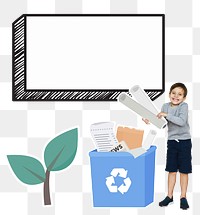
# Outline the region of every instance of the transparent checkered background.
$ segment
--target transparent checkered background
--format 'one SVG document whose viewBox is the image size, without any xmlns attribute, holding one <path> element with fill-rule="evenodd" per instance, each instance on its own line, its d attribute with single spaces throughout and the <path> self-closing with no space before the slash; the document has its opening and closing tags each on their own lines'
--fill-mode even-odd
<svg viewBox="0 0 200 215">
<path fill-rule="evenodd" d="M 9 215 L 13 214 L 30 215 L 40 214 L 47 215 L 77 214 L 92 215 L 111 215 L 126 214 L 136 215 L 155 214 L 160 215 L 183 214 L 200 214 L 200 134 L 199 130 L 200 110 L 200 101 L 199 97 L 200 85 L 200 0 L 5 0 L 0 0 L 0 214 Z M 155 177 L 155 202 L 145 208 L 92 208 L 92 194 L 90 169 L 88 152 L 94 149 L 94 145 L 90 137 L 89 129 L 90 123 L 104 121 L 114 121 L 118 124 L 140 127 L 150 129 L 141 123 L 141 119 L 117 103 L 113 102 L 37 102 L 12 102 L 11 57 L 12 50 L 11 35 L 11 23 L 23 13 L 166 13 L 166 93 L 155 101 L 156 105 L 160 108 L 163 103 L 168 101 L 168 90 L 173 82 L 184 82 L 188 88 L 189 92 L 187 100 L 190 109 L 189 113 L 191 129 L 193 140 L 193 173 L 189 176 L 188 199 L 191 208 L 184 212 L 179 209 L 179 198 L 180 194 L 179 177 L 174 192 L 175 205 L 165 208 L 158 207 L 158 202 L 165 197 L 167 189 L 167 174 L 164 170 L 165 166 L 166 144 L 166 131 L 160 131 L 155 142 L 157 146 Z M 10 168 L 6 156 L 8 154 L 16 154 L 31 155 L 38 158 L 43 162 L 43 150 L 50 139 L 60 132 L 78 125 L 80 129 L 80 135 L 77 155 L 72 165 L 64 171 L 51 173 L 50 180 L 51 193 L 53 205 L 49 207 L 43 207 L 43 189 L 42 184 L 33 186 L 23 184 L 15 177 Z"/>
</svg>

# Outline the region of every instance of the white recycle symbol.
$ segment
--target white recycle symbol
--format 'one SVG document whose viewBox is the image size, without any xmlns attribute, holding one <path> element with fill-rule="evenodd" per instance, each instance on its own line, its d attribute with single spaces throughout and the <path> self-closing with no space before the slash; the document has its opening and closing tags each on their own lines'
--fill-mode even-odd
<svg viewBox="0 0 200 215">
<path fill-rule="evenodd" d="M 107 177 L 106 179 L 106 183 L 107 187 L 111 193 L 114 193 L 119 191 L 120 192 L 123 194 L 127 192 L 128 191 L 130 187 L 132 182 L 131 181 L 129 177 L 127 177 L 127 173 L 128 171 L 122 168 L 115 168 L 110 172 L 111 176 Z M 115 184 L 115 180 L 114 178 L 118 175 L 120 177 L 124 178 L 123 182 L 125 183 L 123 184 L 121 184 L 118 188 Z"/>
</svg>

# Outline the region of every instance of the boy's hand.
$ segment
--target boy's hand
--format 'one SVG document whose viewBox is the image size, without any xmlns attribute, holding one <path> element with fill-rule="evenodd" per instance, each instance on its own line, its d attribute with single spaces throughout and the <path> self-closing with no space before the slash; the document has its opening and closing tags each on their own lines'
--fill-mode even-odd
<svg viewBox="0 0 200 215">
<path fill-rule="evenodd" d="M 167 113 L 163 112 L 160 112 L 157 116 L 159 119 L 163 117 L 167 117 Z"/>
<path fill-rule="evenodd" d="M 161 113 L 157 114 L 157 116 L 160 120 L 162 117 L 166 117 L 167 115 L 167 113 L 163 112 L 159 112 Z M 146 124 L 150 124 L 150 121 L 148 119 L 142 118 L 142 119 Z"/>
<path fill-rule="evenodd" d="M 142 119 L 146 124 L 150 124 L 150 121 L 148 119 L 142 118 Z"/>
</svg>

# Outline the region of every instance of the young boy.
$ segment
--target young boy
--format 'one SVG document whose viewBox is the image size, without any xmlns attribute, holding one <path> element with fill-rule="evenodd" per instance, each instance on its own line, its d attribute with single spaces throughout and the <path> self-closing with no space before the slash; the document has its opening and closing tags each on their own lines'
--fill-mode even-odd
<svg viewBox="0 0 200 215">
<path fill-rule="evenodd" d="M 170 90 L 169 95 L 170 102 L 163 105 L 161 111 L 158 115 L 158 118 L 165 117 L 168 122 L 168 130 L 167 153 L 167 157 L 166 168 L 165 170 L 169 172 L 168 175 L 168 195 L 163 201 L 159 202 L 159 206 L 163 207 L 164 206 L 168 206 L 168 204 L 173 202 L 173 192 L 176 181 L 176 176 L 178 170 L 180 174 L 181 197 L 180 195 L 180 208 L 185 210 L 189 208 L 189 206 L 186 197 L 188 182 L 188 174 L 192 172 L 192 166 L 191 162 L 192 158 L 191 153 L 192 144 L 191 141 L 190 128 L 188 122 L 188 105 L 184 102 L 186 98 L 187 94 L 187 90 L 186 86 L 182 83 L 176 83 L 171 86 Z M 148 119 L 143 120 L 147 123 L 149 123 Z"/>
</svg>

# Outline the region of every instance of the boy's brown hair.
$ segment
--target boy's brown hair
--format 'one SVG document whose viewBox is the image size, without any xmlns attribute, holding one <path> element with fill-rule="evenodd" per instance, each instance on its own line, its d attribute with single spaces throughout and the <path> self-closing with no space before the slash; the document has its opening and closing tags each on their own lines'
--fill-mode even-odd
<svg viewBox="0 0 200 215">
<path fill-rule="evenodd" d="M 182 83 L 178 82 L 179 83 L 176 83 L 171 86 L 169 94 L 171 93 L 173 89 L 179 87 L 183 89 L 184 93 L 184 97 L 188 96 L 187 95 L 187 90 L 186 86 Z"/>
</svg>

